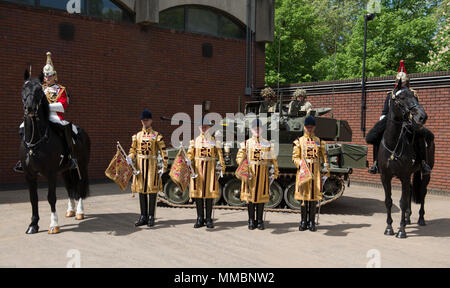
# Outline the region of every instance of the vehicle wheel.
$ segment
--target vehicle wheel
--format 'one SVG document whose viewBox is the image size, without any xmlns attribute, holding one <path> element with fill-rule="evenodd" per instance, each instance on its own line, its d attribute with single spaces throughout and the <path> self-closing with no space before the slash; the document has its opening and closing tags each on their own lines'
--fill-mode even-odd
<svg viewBox="0 0 450 288">
<path fill-rule="evenodd" d="M 182 204 L 186 204 L 189 200 L 189 190 L 187 187 L 186 191 L 181 191 L 181 190 L 170 178 L 164 186 L 164 191 L 168 201 L 173 204 L 178 204 L 176 205 Z"/>
<path fill-rule="evenodd" d="M 283 198 L 283 190 L 279 183 L 275 181 L 274 181 L 270 187 L 270 198 L 269 202 L 265 204 L 265 207 L 268 208 L 274 208 L 278 206 L 281 202 Z"/>
<path fill-rule="evenodd" d="M 229 206 L 233 206 L 237 207 L 244 206 L 245 203 L 240 200 L 241 186 L 241 181 L 238 179 L 234 178 L 234 179 L 229 180 L 225 185 L 223 189 L 223 194 L 225 201 Z"/>
<path fill-rule="evenodd" d="M 285 190 L 284 193 L 284 198 L 286 203 L 290 209 L 293 209 L 300 210 L 301 206 L 301 201 L 294 199 L 295 187 L 295 182 L 289 184 Z"/>
<path fill-rule="evenodd" d="M 329 200 L 334 198 L 338 196 L 338 195 L 345 187 L 344 188 L 344 183 L 342 179 L 336 176 L 332 175 L 331 177 L 327 178 L 323 186 L 323 196 L 324 200 Z"/>
</svg>

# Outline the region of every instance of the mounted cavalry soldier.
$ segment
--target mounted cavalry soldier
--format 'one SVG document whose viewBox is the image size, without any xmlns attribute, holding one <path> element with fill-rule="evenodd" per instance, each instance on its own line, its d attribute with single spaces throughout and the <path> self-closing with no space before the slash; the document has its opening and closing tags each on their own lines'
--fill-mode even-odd
<svg viewBox="0 0 450 288">
<path fill-rule="evenodd" d="M 132 192 L 139 193 L 140 206 L 141 214 L 134 226 L 141 226 L 146 225 L 151 228 L 155 223 L 155 214 L 157 199 L 157 193 L 162 191 L 162 184 L 161 175 L 166 171 L 168 159 L 165 144 L 163 140 L 163 136 L 156 131 L 151 127 L 152 121 L 152 113 L 148 110 L 143 110 L 141 117 L 141 122 L 143 126 L 142 130 L 132 136 L 132 143 L 127 160 L 130 165 L 134 162 L 137 169 L 141 172 L 133 177 L 131 188 Z M 158 157 L 158 151 L 160 154 Z"/>
<path fill-rule="evenodd" d="M 50 122 L 55 123 L 54 127 L 58 128 L 63 132 L 66 144 L 67 152 L 67 158 L 69 162 L 69 169 L 78 169 L 77 161 L 73 154 L 74 148 L 74 142 L 72 138 L 72 133 L 77 134 L 77 128 L 69 122 L 64 119 L 64 113 L 68 107 L 69 103 L 69 98 L 65 87 L 57 83 L 57 73 L 53 65 L 50 52 L 47 52 L 47 59 L 46 64 L 43 69 L 44 83 L 42 86 L 44 92 L 48 100 L 50 113 L 49 118 Z M 22 173 L 23 169 L 21 161 L 20 161 L 15 165 L 14 171 Z M 19 133 L 23 139 L 24 131 L 24 123 L 22 123 L 19 128 Z"/>
<path fill-rule="evenodd" d="M 207 228 L 214 228 L 212 216 L 213 204 L 213 200 L 220 197 L 220 189 L 218 180 L 222 173 L 226 168 L 223 156 L 221 145 L 209 132 L 212 124 L 203 119 L 200 128 L 200 135 L 190 141 L 190 145 L 187 152 L 188 166 L 192 166 L 197 176 L 196 178 L 191 178 L 189 188 L 190 194 L 190 198 L 194 199 L 197 211 L 197 219 L 194 228 L 204 227 L 205 223 Z M 205 220 L 205 205 L 206 207 L 206 223 Z"/>
<path fill-rule="evenodd" d="M 329 176 L 329 169 L 325 147 L 326 143 L 317 137 L 316 137 L 314 133 L 316 125 L 314 117 L 308 116 L 305 120 L 304 126 L 305 128 L 305 132 L 303 136 L 294 141 L 293 153 L 292 160 L 298 169 L 296 181 L 294 198 L 297 200 L 302 201 L 301 210 L 301 220 L 299 230 L 303 231 L 309 228 L 310 231 L 316 231 L 315 221 L 315 217 L 317 201 L 322 200 L 321 181 L 321 170 L 320 168 L 321 162 L 327 171 L 327 176 Z M 308 176 L 304 179 L 299 177 L 299 173 L 304 173 Z"/>
<path fill-rule="evenodd" d="M 254 119 L 251 125 L 252 138 L 249 139 L 242 143 L 236 158 L 237 164 L 240 165 L 246 160 L 248 161 L 248 178 L 242 181 L 241 188 L 241 201 L 248 203 L 248 228 L 253 231 L 256 227 L 260 230 L 264 230 L 263 214 L 265 203 L 269 202 L 270 198 L 270 187 L 271 181 L 278 178 L 278 164 L 274 150 L 273 144 L 269 141 L 261 137 L 262 131 L 262 122 L 258 119 Z M 256 221 L 255 218 L 255 209 L 256 211 Z"/>
<path fill-rule="evenodd" d="M 373 145 L 373 157 L 374 161 L 372 166 L 368 171 L 369 173 L 376 174 L 378 173 L 378 167 L 377 163 L 378 149 L 386 127 L 387 117 L 391 104 L 391 100 L 395 98 L 393 91 L 389 91 L 385 100 L 384 105 L 380 119 L 368 133 L 366 137 L 366 142 Z M 421 160 L 421 170 L 422 174 L 427 175 L 431 173 L 431 169 L 428 163 L 426 149 L 434 140 L 434 134 L 423 126 L 422 128 L 417 134 L 417 155 L 418 160 Z M 404 88 L 401 89 L 409 89 L 413 92 L 417 99 L 418 99 L 417 91 L 410 89 L 410 81 L 409 77 L 406 72 L 403 59 L 400 63 L 399 71 L 396 77 L 396 82 L 395 87 L 398 86 L 399 81 L 401 81 Z M 397 94 L 401 92 L 401 90 L 397 92 Z"/>
</svg>

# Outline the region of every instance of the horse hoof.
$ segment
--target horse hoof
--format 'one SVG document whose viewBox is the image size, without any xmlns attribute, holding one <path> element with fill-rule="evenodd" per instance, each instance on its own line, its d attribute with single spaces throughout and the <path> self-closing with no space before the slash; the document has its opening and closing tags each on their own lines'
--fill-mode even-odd
<svg viewBox="0 0 450 288">
<path fill-rule="evenodd" d="M 418 225 L 421 226 L 426 226 L 425 220 L 423 219 L 419 219 L 418 221 Z"/>
<path fill-rule="evenodd" d="M 405 221 L 405 225 L 410 225 L 411 224 L 411 220 L 410 219 L 406 219 Z"/>
<path fill-rule="evenodd" d="M 84 218 L 84 214 L 76 214 L 75 219 L 76 220 L 83 220 Z"/>
<path fill-rule="evenodd" d="M 27 230 L 26 233 L 27 234 L 34 234 L 38 233 L 39 227 L 38 225 L 30 225 Z"/>
<path fill-rule="evenodd" d="M 75 215 L 75 211 L 67 211 L 65 215 L 65 217 L 70 218 L 70 217 L 74 217 Z"/>
<path fill-rule="evenodd" d="M 407 238 L 406 234 L 407 233 L 403 231 L 399 231 L 396 236 L 396 238 L 403 239 Z"/>
<path fill-rule="evenodd" d="M 60 233 L 60 227 L 58 226 L 54 226 L 56 227 L 50 227 L 48 231 L 48 234 L 56 234 Z"/>
<path fill-rule="evenodd" d="M 390 236 L 394 235 L 394 232 L 392 228 L 386 228 L 385 233 L 384 231 L 384 235 L 386 235 Z"/>
</svg>

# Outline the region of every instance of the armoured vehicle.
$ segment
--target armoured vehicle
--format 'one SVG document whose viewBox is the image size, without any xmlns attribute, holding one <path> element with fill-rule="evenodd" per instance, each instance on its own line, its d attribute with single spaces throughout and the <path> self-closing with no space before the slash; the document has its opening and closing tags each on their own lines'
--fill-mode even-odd
<svg viewBox="0 0 450 288">
<path fill-rule="evenodd" d="M 271 197 L 270 202 L 266 204 L 266 208 L 279 208 L 300 209 L 301 202 L 294 199 L 295 180 L 297 170 L 292 161 L 293 141 L 303 135 L 303 124 L 307 115 L 307 111 L 291 111 L 288 101 L 280 100 L 277 104 L 276 112 L 270 113 L 260 113 L 264 101 L 255 101 L 246 103 L 245 112 L 240 122 L 229 118 L 223 119 L 222 128 L 215 132 L 216 140 L 218 135 L 222 133 L 224 158 L 226 163 L 226 170 L 219 182 L 221 186 L 221 199 L 216 199 L 216 203 L 232 206 L 244 206 L 240 199 L 240 192 L 241 182 L 233 175 L 237 168 L 236 157 L 239 145 L 235 136 L 232 141 L 226 141 L 226 131 L 233 131 L 235 135 L 244 135 L 247 140 L 249 133 L 249 126 L 253 119 L 258 118 L 262 121 L 263 125 L 268 127 L 267 139 L 272 140 L 278 138 L 279 145 L 278 150 L 279 178 L 273 182 L 270 188 Z M 366 159 L 368 146 L 343 143 L 352 141 L 352 131 L 347 121 L 324 117 L 333 109 L 329 108 L 317 108 L 308 112 L 316 118 L 316 135 L 327 142 L 326 149 L 329 162 L 331 175 L 323 184 L 323 205 L 335 200 L 342 196 L 345 188 L 345 184 L 350 185 L 350 176 L 354 168 L 366 168 L 368 164 Z M 187 204 L 189 200 L 189 191 L 181 191 L 169 177 L 166 173 L 163 177 L 165 198 L 172 204 Z M 178 149 L 173 148 L 168 149 L 169 167 L 178 153 Z"/>
</svg>

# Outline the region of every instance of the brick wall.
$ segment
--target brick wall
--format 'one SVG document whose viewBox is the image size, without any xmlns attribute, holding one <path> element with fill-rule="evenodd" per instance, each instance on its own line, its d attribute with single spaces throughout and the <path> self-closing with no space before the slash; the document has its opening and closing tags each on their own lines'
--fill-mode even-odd
<svg viewBox="0 0 450 288">
<path fill-rule="evenodd" d="M 33 63 L 33 73 L 36 77 L 45 64 L 45 53 L 51 50 L 60 83 L 68 88 L 71 98 L 66 118 L 86 129 L 91 138 L 92 150 L 89 172 L 92 179 L 104 178 L 104 171 L 115 152 L 115 143 L 118 139 L 127 148 L 130 144 L 132 134 L 140 130 L 140 113 L 145 108 L 149 108 L 153 114 L 155 130 L 163 132 L 168 143 L 173 126 L 159 120 L 159 116 L 170 116 L 181 111 L 193 114 L 193 105 L 209 99 L 212 103 L 212 111 L 222 113 L 237 111 L 239 97 L 245 94 L 245 60 L 246 50 L 245 41 L 219 38 L 152 27 L 142 28 L 137 24 L 115 22 L 31 7 L 23 7 L 8 3 L 0 2 L 0 66 L 2 70 L 2 88 L 0 92 L 0 133 L 2 141 L 0 152 L 0 184 L 24 182 L 23 176 L 13 172 L 12 168 L 18 160 L 18 127 L 22 120 L 21 91 L 24 71 L 28 63 Z M 256 86 L 264 86 L 264 45 L 255 45 Z M 73 41 L 61 40 L 58 35 L 59 22 L 70 22 L 76 27 Z M 211 43 L 213 47 L 213 58 L 202 57 L 202 43 Z"/>
</svg>

